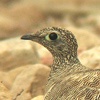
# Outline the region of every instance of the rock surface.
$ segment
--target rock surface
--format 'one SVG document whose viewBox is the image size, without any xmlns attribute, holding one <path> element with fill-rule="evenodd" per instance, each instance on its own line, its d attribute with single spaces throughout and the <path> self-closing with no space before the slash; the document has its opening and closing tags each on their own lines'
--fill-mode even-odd
<svg viewBox="0 0 100 100">
<path fill-rule="evenodd" d="M 30 100 L 43 100 L 45 98 L 43 97 L 45 96 L 42 95 L 38 96 Z"/>
<path fill-rule="evenodd" d="M 12 96 L 10 92 L 8 90 L 3 84 L 3 83 L 0 82 L 0 100 L 12 100 Z"/>
<path fill-rule="evenodd" d="M 75 36 L 77 40 L 78 44 L 78 48 L 81 49 L 85 50 L 88 49 L 89 49 L 93 47 L 98 46 L 100 45 L 100 39 L 97 35 L 92 32 L 90 32 L 86 30 L 78 28 L 72 27 L 70 27 L 66 28 L 71 31 Z M 96 42 L 95 43 L 95 41 L 96 41 Z"/>
<path fill-rule="evenodd" d="M 9 74 L 5 72 L 0 71 L 0 82 L 4 82 L 2 83 L 9 89 L 10 89 L 12 84 L 11 79 L 9 76 Z"/>
<path fill-rule="evenodd" d="M 4 70 L 4 71 L 13 69 L 14 68 L 21 66 L 21 65 L 32 64 L 39 62 L 38 56 L 35 50 L 35 46 L 34 49 L 34 51 L 32 48 L 30 44 L 30 41 L 24 41 L 20 39 L 20 37 L 17 38 L 9 39 L 1 42 L 0 45 L 1 49 L 0 50 L 0 70 Z"/>
<path fill-rule="evenodd" d="M 85 51 L 79 55 L 79 58 L 83 65 L 84 65 L 90 68 L 96 69 L 100 68 L 100 46 L 93 48 L 89 50 Z"/>
<path fill-rule="evenodd" d="M 44 90 L 47 80 L 48 75 L 50 71 L 50 68 L 44 65 L 40 64 L 35 64 L 37 65 L 27 65 L 27 66 L 16 78 L 14 82 L 12 87 L 11 92 L 12 93 L 14 98 L 18 98 L 15 100 L 27 100 L 31 99 L 31 98 L 39 95 L 43 95 L 44 94 Z M 21 95 L 18 95 L 19 94 Z"/>
<path fill-rule="evenodd" d="M 32 48 L 33 46 L 34 47 L 35 43 L 37 45 L 35 46 L 39 57 L 40 59 L 40 63 L 50 66 L 51 65 L 53 61 L 53 57 L 51 53 L 44 47 L 41 45 L 37 43 L 31 42 Z M 33 48 L 33 49 L 34 49 L 34 48 Z"/>
</svg>

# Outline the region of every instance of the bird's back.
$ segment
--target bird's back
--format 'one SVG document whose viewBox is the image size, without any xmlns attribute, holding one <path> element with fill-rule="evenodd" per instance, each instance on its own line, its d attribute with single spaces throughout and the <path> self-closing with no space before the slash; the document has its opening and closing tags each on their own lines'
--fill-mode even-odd
<svg viewBox="0 0 100 100">
<path fill-rule="evenodd" d="M 62 78 L 60 78 L 52 84 L 48 90 L 45 96 L 45 100 L 100 100 L 100 69 L 96 69 L 98 70 L 93 70 L 79 71 L 75 73 L 69 75 Z"/>
</svg>

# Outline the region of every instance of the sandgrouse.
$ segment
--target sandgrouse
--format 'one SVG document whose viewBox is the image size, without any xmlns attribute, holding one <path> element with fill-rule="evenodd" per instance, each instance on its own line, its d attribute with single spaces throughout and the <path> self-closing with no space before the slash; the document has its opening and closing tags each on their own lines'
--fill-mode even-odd
<svg viewBox="0 0 100 100">
<path fill-rule="evenodd" d="M 36 34 L 26 35 L 22 36 L 21 39 L 27 40 L 31 40 L 37 42 L 45 47 L 50 51 L 54 58 L 53 65 L 52 63 L 51 71 L 49 76 L 48 81 L 46 88 L 46 92 L 44 100 L 100 100 L 100 69 L 96 69 L 94 70 L 86 67 L 81 64 L 77 56 L 77 51 L 78 45 L 76 40 L 73 34 L 69 31 L 61 28 L 55 27 L 48 27 L 50 28 L 45 28 L 35 33 Z"/>
</svg>

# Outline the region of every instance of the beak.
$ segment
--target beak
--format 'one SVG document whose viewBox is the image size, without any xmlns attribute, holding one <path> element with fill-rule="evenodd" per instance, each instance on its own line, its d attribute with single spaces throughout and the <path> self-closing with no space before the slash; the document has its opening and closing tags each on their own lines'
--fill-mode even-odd
<svg viewBox="0 0 100 100">
<path fill-rule="evenodd" d="M 23 35 L 21 38 L 21 39 L 26 40 L 32 40 L 37 36 L 28 34 L 27 35 Z"/>
</svg>

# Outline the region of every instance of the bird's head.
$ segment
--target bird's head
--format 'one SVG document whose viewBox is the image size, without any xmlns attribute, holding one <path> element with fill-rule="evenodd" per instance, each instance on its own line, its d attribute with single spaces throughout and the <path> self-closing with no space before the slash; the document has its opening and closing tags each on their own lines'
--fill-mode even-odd
<svg viewBox="0 0 100 100">
<path fill-rule="evenodd" d="M 21 39 L 27 40 L 31 40 L 40 44 L 47 48 L 52 54 L 55 58 L 56 55 L 56 57 L 58 56 L 69 57 L 68 60 L 71 56 L 72 58 L 77 57 L 77 46 L 78 48 L 77 42 L 73 34 L 69 31 L 61 28 L 55 27 L 48 27 L 50 28 L 45 28 L 39 31 L 34 34 L 30 34 L 22 36 Z"/>
</svg>

